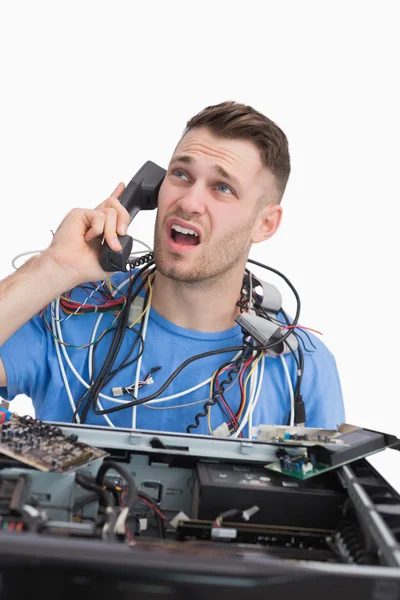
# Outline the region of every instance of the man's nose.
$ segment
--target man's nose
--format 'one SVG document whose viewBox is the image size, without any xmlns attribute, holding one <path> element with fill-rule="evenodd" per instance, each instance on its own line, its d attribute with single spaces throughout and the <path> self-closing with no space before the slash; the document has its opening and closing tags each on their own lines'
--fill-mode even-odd
<svg viewBox="0 0 400 600">
<path fill-rule="evenodd" d="M 183 190 L 176 204 L 186 213 L 195 213 L 202 214 L 205 212 L 206 198 L 206 191 L 204 187 L 199 181 L 187 188 L 188 189 Z"/>
</svg>

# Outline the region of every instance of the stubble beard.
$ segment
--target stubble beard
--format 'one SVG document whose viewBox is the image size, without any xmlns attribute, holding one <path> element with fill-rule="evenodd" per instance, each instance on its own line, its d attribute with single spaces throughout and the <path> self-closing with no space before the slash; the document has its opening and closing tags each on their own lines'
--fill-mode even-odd
<svg viewBox="0 0 400 600">
<path fill-rule="evenodd" d="M 163 275 L 177 282 L 194 285 L 201 287 L 219 285 L 228 280 L 232 272 L 245 262 L 250 248 L 250 233 L 254 223 L 253 215 L 247 222 L 231 231 L 222 238 L 211 243 L 207 242 L 202 252 L 190 266 L 182 264 L 186 257 L 171 253 L 162 249 L 160 225 L 157 218 L 155 226 L 154 245 L 154 253 L 156 268 Z"/>
</svg>

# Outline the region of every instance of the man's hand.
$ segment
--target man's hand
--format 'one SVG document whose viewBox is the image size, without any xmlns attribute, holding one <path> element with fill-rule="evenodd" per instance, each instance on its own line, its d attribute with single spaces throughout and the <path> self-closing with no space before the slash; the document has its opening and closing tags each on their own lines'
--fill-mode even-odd
<svg viewBox="0 0 400 600">
<path fill-rule="evenodd" d="M 103 236 L 108 244 L 113 250 L 120 251 L 121 246 L 116 235 L 125 235 L 130 221 L 130 216 L 126 209 L 119 202 L 119 198 L 124 189 L 124 184 L 120 182 L 109 198 L 97 206 L 94 210 L 77 208 L 70 211 L 59 226 L 49 247 L 45 252 L 74 280 L 76 285 L 89 281 L 103 280 L 109 276 L 101 267 L 99 261 L 101 246 Z"/>
</svg>

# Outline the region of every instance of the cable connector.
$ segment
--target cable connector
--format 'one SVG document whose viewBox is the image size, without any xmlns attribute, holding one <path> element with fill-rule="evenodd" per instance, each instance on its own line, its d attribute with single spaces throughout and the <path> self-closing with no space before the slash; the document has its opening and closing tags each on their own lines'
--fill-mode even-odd
<svg viewBox="0 0 400 600">
<path fill-rule="evenodd" d="M 221 424 L 214 430 L 213 431 L 213 436 L 223 438 L 231 436 L 230 435 L 230 433 L 229 428 L 226 422 L 225 422 Z"/>
<path fill-rule="evenodd" d="M 170 525 L 176 530 L 180 522 L 190 521 L 189 520 L 191 519 L 182 511 L 181 511 L 170 521 Z"/>
<path fill-rule="evenodd" d="M 155 366 L 157 367 L 153 367 L 150 371 L 149 374 L 152 374 L 160 370 L 161 368 L 161 366 Z"/>
<path fill-rule="evenodd" d="M 250 508 L 243 511 L 241 516 L 246 522 L 250 520 L 250 518 L 260 510 L 258 506 L 254 505 L 254 506 Z"/>
<path fill-rule="evenodd" d="M 306 414 L 304 402 L 302 397 L 300 393 L 296 399 L 294 406 L 294 421 L 297 426 L 304 426 L 306 419 Z"/>
<path fill-rule="evenodd" d="M 148 526 L 148 519 L 146 518 L 140 518 L 139 520 L 139 524 L 140 532 L 145 531 L 147 530 Z"/>
<path fill-rule="evenodd" d="M 115 397 L 124 395 L 124 388 L 122 387 L 113 387 L 112 390 L 113 396 Z"/>
<path fill-rule="evenodd" d="M 212 527 L 217 528 L 222 527 L 224 522 L 225 521 L 233 519 L 238 516 L 243 520 L 247 522 L 255 514 L 260 510 L 258 506 L 255 505 L 243 511 L 239 509 L 231 509 L 224 512 L 219 515 L 215 520 Z"/>
</svg>

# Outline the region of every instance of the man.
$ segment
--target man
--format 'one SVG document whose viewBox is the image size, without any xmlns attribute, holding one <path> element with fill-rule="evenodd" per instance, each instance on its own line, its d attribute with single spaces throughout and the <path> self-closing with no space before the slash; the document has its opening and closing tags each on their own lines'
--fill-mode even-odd
<svg viewBox="0 0 400 600">
<path fill-rule="evenodd" d="M 125 235 L 130 216 L 117 200 L 125 187 L 120 183 L 111 196 L 94 210 L 74 209 L 65 217 L 49 247 L 0 284 L 0 387 L 0 394 L 10 400 L 18 393 L 24 393 L 32 398 L 38 419 L 72 422 L 73 413 L 88 423 L 182 432 L 251 435 L 251 427 L 262 423 L 287 424 L 292 416 L 290 387 L 296 384 L 298 369 L 295 357 L 289 354 L 282 358 L 260 352 L 247 355 L 247 363 L 234 360 L 243 344 L 243 332 L 235 322 L 247 258 L 252 244 L 269 239 L 278 230 L 282 216 L 281 201 L 290 172 L 290 161 L 286 136 L 272 121 L 250 107 L 230 101 L 205 109 L 190 120 L 174 152 L 159 194 L 154 244 L 156 271 L 148 283 L 152 306 L 141 317 L 144 352 L 139 354 L 140 343 L 132 352 L 138 329 L 127 329 L 114 368 L 115 374 L 86 410 L 82 410 L 112 346 L 113 313 L 105 315 L 100 327 L 98 313 L 68 317 L 62 311 L 55 315 L 42 309 L 66 290 L 72 290 L 77 303 L 88 302 L 89 289 L 76 289 L 85 282 L 100 281 L 110 276 L 99 265 L 100 239 L 104 236 L 111 248 L 120 250 L 117 234 Z M 321 342 L 313 337 L 305 350 L 301 392 L 306 411 L 306 425 L 334 428 L 345 419 L 340 385 L 334 358 Z M 112 277 L 113 286 L 126 290 L 130 278 L 119 272 Z M 165 388 L 164 384 L 188 358 L 205 353 L 210 354 L 187 364 Z M 157 401 L 131 406 L 135 399 L 155 395 Z M 131 351 L 136 362 L 127 367 L 123 360 Z M 233 361 L 222 373 L 217 373 L 221 365 Z M 63 335 L 64 346 L 54 340 Z M 213 400 L 203 409 L 211 394 Z"/>
</svg>

